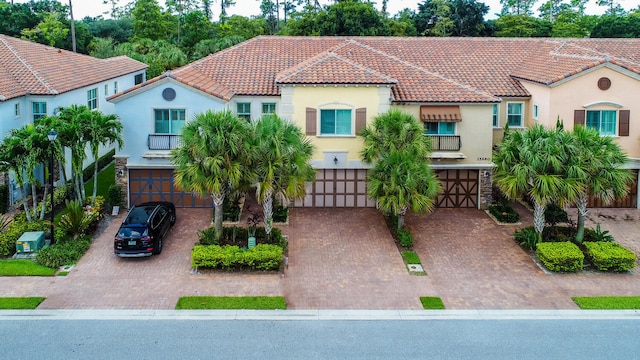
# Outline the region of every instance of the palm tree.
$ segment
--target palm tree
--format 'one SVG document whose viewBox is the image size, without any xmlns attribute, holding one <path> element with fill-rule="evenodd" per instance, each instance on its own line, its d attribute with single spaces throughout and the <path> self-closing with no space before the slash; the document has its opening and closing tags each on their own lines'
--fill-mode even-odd
<svg viewBox="0 0 640 360">
<path fill-rule="evenodd" d="M 588 213 L 588 193 L 600 199 L 606 204 L 614 200 L 626 196 L 634 175 L 627 169 L 620 168 L 627 160 L 627 156 L 619 145 L 615 143 L 612 137 L 600 136 L 596 130 L 580 126 L 574 129 L 572 135 L 577 151 L 568 158 L 569 162 L 567 168 L 568 176 L 581 179 L 582 185 L 578 197 L 575 203 L 578 211 L 578 218 L 576 242 L 581 243 L 584 237 L 585 218 Z"/>
<path fill-rule="evenodd" d="M 123 140 L 121 135 L 123 126 L 116 114 L 105 115 L 98 111 L 95 110 L 90 113 L 88 126 L 85 130 L 88 136 L 87 137 L 95 163 L 94 170 L 94 184 L 91 205 L 92 207 L 95 203 L 95 199 L 97 194 L 98 176 L 98 166 L 99 150 L 101 145 L 107 145 L 115 143 L 121 148 L 123 145 Z"/>
<path fill-rule="evenodd" d="M 369 197 L 376 200 L 381 211 L 386 214 L 393 214 L 398 216 L 398 230 L 404 225 L 404 217 L 406 210 L 410 208 L 415 212 L 428 212 L 434 207 L 434 201 L 441 189 L 440 184 L 429 165 L 430 141 L 424 134 L 424 129 L 421 123 L 412 116 L 397 110 L 390 110 L 389 112 L 376 116 L 371 127 L 365 128 L 361 133 L 364 139 L 364 145 L 360 154 L 363 161 L 368 164 L 376 163 L 368 176 L 368 193 Z"/>
<path fill-rule="evenodd" d="M 56 121 L 54 127 L 58 133 L 58 138 L 61 148 L 67 147 L 71 149 L 72 178 L 76 194 L 76 199 L 82 202 L 85 200 L 84 192 L 82 168 L 86 155 L 86 146 L 87 140 L 84 136 L 90 120 L 92 111 L 86 106 L 73 105 L 61 109 Z M 57 159 L 64 162 L 64 155 Z"/>
<path fill-rule="evenodd" d="M 14 172 L 15 179 L 20 191 L 24 209 L 26 214 L 27 221 L 31 223 L 32 219 L 26 199 L 26 193 L 24 188 L 25 182 L 24 176 L 26 169 L 27 158 L 29 151 L 24 142 L 18 136 L 13 136 L 16 130 L 14 129 L 10 131 L 9 136 L 5 137 L 0 147 L 0 163 L 2 164 L 3 170 L 10 170 Z"/>
<path fill-rule="evenodd" d="M 182 128 L 182 146 L 172 150 L 171 155 L 171 160 L 176 167 L 174 172 L 175 184 L 180 188 L 197 193 L 203 196 L 210 195 L 215 205 L 214 222 L 216 239 L 220 239 L 222 234 L 223 206 L 226 194 L 239 185 L 249 174 L 247 166 L 249 162 L 248 145 L 249 124 L 228 111 L 218 112 L 207 111 L 206 113 L 198 114 Z"/>
<path fill-rule="evenodd" d="M 253 127 L 253 134 L 251 147 L 253 160 L 251 166 L 256 175 L 258 184 L 257 193 L 257 200 L 263 204 L 265 231 L 268 237 L 271 232 L 273 220 L 273 202 L 274 196 L 279 198 L 282 203 L 287 203 L 293 199 L 299 199 L 305 195 L 305 182 L 313 179 L 315 172 L 309 163 L 315 149 L 309 140 L 297 126 L 276 116 L 267 116 L 258 120 Z"/>
<path fill-rule="evenodd" d="M 518 198 L 526 194 L 532 199 L 534 207 L 534 227 L 540 240 L 544 225 L 544 211 L 547 205 L 552 201 L 561 206 L 576 200 L 580 189 L 580 184 L 576 178 L 566 176 L 565 167 L 568 157 L 576 151 L 570 148 L 574 144 L 567 138 L 567 134 L 560 128 L 549 130 L 540 125 L 536 125 L 522 131 L 506 131 L 502 141 L 493 155 L 493 162 L 497 165 L 494 174 L 494 182 L 508 198 L 513 199 Z"/>
</svg>

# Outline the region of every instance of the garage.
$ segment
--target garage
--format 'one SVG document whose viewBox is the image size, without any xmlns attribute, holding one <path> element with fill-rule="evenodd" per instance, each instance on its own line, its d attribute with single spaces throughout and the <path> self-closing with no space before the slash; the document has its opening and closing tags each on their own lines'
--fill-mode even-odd
<svg viewBox="0 0 640 360">
<path fill-rule="evenodd" d="M 210 198 L 202 198 L 190 192 L 186 192 L 178 189 L 174 186 L 173 169 L 129 169 L 129 204 L 134 205 L 149 201 L 168 201 L 174 203 L 176 207 L 187 208 L 203 208 L 212 207 L 213 204 Z"/>
<path fill-rule="evenodd" d="M 478 180 L 479 174 L 478 170 L 468 169 L 448 169 L 444 170 L 436 170 L 436 174 L 441 182 L 442 192 L 438 197 L 436 205 L 439 208 L 478 208 L 479 185 Z"/>
<path fill-rule="evenodd" d="M 306 195 L 304 199 L 295 201 L 294 206 L 300 207 L 375 207 L 375 201 L 367 199 L 367 187 L 366 180 L 367 170 L 363 169 L 318 169 L 316 173 L 316 177 L 315 181 L 307 183 L 306 188 Z"/>
</svg>

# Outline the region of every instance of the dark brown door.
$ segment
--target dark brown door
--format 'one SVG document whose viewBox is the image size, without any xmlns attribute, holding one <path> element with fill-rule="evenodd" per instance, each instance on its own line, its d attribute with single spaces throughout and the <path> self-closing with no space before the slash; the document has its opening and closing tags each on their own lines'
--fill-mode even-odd
<svg viewBox="0 0 640 360">
<path fill-rule="evenodd" d="M 449 169 L 445 170 L 438 170 L 436 173 L 441 182 L 442 188 L 442 193 L 438 196 L 437 203 L 437 207 L 442 208 L 477 208 L 478 192 L 478 170 L 464 169 Z"/>
<path fill-rule="evenodd" d="M 174 203 L 176 207 L 212 207 L 212 200 L 209 198 L 202 198 L 192 193 L 176 188 L 174 182 L 172 169 L 131 169 L 129 172 L 129 188 L 130 204 L 134 205 L 149 201 L 168 201 Z"/>
</svg>

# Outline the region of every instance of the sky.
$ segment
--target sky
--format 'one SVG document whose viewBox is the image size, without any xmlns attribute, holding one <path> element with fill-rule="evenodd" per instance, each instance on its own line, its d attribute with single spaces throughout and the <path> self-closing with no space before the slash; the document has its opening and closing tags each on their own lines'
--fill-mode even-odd
<svg viewBox="0 0 640 360">
<path fill-rule="evenodd" d="M 103 4 L 103 0 L 72 0 L 73 6 L 74 18 L 81 19 L 87 16 L 95 17 L 108 12 L 109 6 Z M 259 0 L 235 0 L 237 4 L 228 9 L 229 16 L 235 14 L 245 16 L 259 15 Z M 387 12 L 392 15 L 405 8 L 409 8 L 413 10 L 417 10 L 417 5 L 425 0 L 388 0 L 388 7 Z M 490 10 L 485 19 L 490 19 L 497 18 L 495 14 L 500 12 L 501 9 L 500 0 L 476 0 L 482 2 L 489 6 Z M 595 5 L 596 0 L 590 0 L 585 13 L 592 15 L 601 15 L 606 8 Z M 628 11 L 640 5 L 640 0 L 619 0 L 619 2 L 624 9 Z M 214 19 L 219 18 L 219 0 L 212 0 L 212 7 Z M 536 16 L 538 15 L 538 9 L 544 0 L 538 0 L 533 9 Z M 126 4 L 132 0 L 120 0 L 119 6 Z M 328 4 L 332 2 L 331 0 L 320 0 L 320 4 Z M 382 1 L 378 0 L 376 7 L 380 9 Z M 57 0 L 65 5 L 69 0 Z M 14 2 L 26 2 L 29 0 L 14 0 Z M 164 0 L 159 0 L 160 5 L 164 5 Z M 109 16 L 103 15 L 105 18 Z"/>
</svg>

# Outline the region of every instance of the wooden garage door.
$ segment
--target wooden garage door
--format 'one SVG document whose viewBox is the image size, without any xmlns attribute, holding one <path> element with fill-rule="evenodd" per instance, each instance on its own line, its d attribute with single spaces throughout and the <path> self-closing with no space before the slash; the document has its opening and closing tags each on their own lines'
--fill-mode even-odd
<svg viewBox="0 0 640 360">
<path fill-rule="evenodd" d="M 316 172 L 316 180 L 306 184 L 306 195 L 304 199 L 295 201 L 294 206 L 301 207 L 375 207 L 375 202 L 367 198 L 367 187 L 366 180 L 367 170 L 363 169 L 321 169 Z"/>
<path fill-rule="evenodd" d="M 212 207 L 212 200 L 209 198 L 202 198 L 191 193 L 175 189 L 172 169 L 131 169 L 129 172 L 129 188 L 130 204 L 134 205 L 149 201 L 169 201 L 175 204 L 176 207 Z"/>
<path fill-rule="evenodd" d="M 442 208 L 477 208 L 478 193 L 479 189 L 478 184 L 478 170 L 460 169 L 450 169 L 446 170 L 438 170 L 436 173 L 441 182 L 442 188 L 442 193 L 438 196 L 437 203 L 437 207 Z"/>
<path fill-rule="evenodd" d="M 592 196 L 589 197 L 588 202 L 588 207 L 591 208 L 637 208 L 637 188 L 638 170 L 633 171 L 634 180 L 631 185 L 629 190 L 629 194 L 625 198 L 618 200 L 606 205 L 600 200 Z"/>
</svg>

